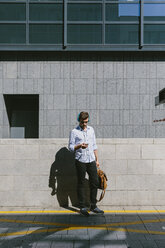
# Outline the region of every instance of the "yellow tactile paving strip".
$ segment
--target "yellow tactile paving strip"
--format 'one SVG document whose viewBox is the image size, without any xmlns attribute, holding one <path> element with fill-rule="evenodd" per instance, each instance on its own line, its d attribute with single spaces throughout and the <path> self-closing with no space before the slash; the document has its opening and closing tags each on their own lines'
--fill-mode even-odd
<svg viewBox="0 0 165 248">
<path fill-rule="evenodd" d="M 23 210 L 25 211 L 18 210 L 14 210 L 12 211 L 0 211 L 0 214 L 27 214 L 40 213 L 44 214 L 55 213 L 63 214 L 64 213 L 73 213 L 71 214 L 76 213 L 80 211 L 76 210 L 78 211 L 74 210 L 76 211 L 70 210 Z M 165 213 L 165 210 L 104 210 L 105 213 Z"/>
<path fill-rule="evenodd" d="M 109 231 L 126 232 L 144 234 L 150 234 L 165 235 L 165 231 L 144 230 L 127 228 L 128 226 L 133 225 L 138 225 L 143 224 L 141 225 L 152 223 L 161 223 L 165 222 L 165 219 L 157 219 L 141 220 L 129 222 L 119 222 L 102 224 L 90 225 L 84 225 L 63 223 L 53 222 L 43 222 L 37 221 L 23 220 L 17 220 L 2 218 L 0 218 L 0 223 L 14 223 L 37 225 L 43 225 L 50 226 L 49 228 L 36 230 L 29 230 L 16 232 L 12 232 L 0 233 L 0 237 L 15 236 L 27 235 L 32 233 L 34 234 L 55 232 L 67 230 L 89 229 L 111 230 Z M 72 211 L 65 210 L 60 211 L 50 210 L 44 210 L 40 211 L 0 211 L 0 214 L 29 214 L 42 213 L 40 214 L 56 213 L 60 214 L 67 213 L 75 213 Z M 141 214 L 146 213 L 144 214 L 151 213 L 165 213 L 165 210 L 108 210 L 103 212 L 108 213 L 132 213 Z M 51 226 L 55 226 L 55 228 L 50 228 Z M 75 211 L 76 214 L 79 211 Z"/>
</svg>

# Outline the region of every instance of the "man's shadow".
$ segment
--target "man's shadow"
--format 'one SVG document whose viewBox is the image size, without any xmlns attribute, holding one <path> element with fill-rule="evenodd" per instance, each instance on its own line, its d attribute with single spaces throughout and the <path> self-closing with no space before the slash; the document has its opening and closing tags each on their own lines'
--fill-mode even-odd
<svg viewBox="0 0 165 248">
<path fill-rule="evenodd" d="M 66 147 L 62 147 L 56 154 L 55 156 L 55 160 L 51 166 L 49 178 L 49 187 L 52 188 L 51 196 L 56 195 L 60 206 L 63 207 L 68 208 L 69 206 L 69 198 L 73 207 L 79 207 L 78 205 L 77 192 L 77 177 L 75 164 L 74 153 L 70 152 Z M 89 183 L 87 179 L 86 180 L 86 191 L 85 189 L 86 195 L 87 203 L 89 206 Z"/>
</svg>

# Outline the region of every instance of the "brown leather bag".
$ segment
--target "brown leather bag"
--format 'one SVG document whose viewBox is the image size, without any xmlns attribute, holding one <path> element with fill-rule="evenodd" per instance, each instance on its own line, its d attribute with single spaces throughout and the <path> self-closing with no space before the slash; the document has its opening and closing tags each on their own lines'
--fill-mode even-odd
<svg viewBox="0 0 165 248">
<path fill-rule="evenodd" d="M 107 187 L 107 182 L 108 180 L 106 174 L 100 169 L 98 169 L 97 172 L 99 181 L 99 185 L 98 188 L 102 190 L 102 192 L 100 196 L 99 200 L 97 200 L 98 202 L 102 200 L 105 194 L 105 191 Z"/>
</svg>

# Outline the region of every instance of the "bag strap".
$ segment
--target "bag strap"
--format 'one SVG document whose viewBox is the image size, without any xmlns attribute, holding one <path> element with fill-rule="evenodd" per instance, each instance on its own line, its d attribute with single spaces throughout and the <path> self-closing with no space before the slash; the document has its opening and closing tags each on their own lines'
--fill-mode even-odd
<svg viewBox="0 0 165 248">
<path fill-rule="evenodd" d="M 96 201 L 99 202 L 103 199 L 103 198 L 105 194 L 105 190 L 106 189 L 102 190 L 99 200 Z"/>
</svg>

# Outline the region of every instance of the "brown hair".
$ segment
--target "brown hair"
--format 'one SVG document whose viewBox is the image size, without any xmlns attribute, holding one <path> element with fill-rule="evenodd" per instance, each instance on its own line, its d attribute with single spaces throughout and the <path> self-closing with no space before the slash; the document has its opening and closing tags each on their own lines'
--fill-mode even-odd
<svg viewBox="0 0 165 248">
<path fill-rule="evenodd" d="M 81 111 L 83 112 L 80 112 L 78 119 L 78 121 L 84 120 L 88 118 L 89 118 L 89 116 L 88 112 L 87 112 Z"/>
</svg>

